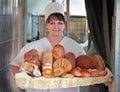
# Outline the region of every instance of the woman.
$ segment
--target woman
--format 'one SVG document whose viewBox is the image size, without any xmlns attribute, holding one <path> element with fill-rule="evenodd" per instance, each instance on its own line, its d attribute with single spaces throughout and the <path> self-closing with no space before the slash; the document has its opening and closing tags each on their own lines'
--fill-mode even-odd
<svg viewBox="0 0 120 92">
<path fill-rule="evenodd" d="M 11 63 L 11 66 L 14 74 L 19 72 L 19 68 L 24 61 L 24 54 L 28 51 L 34 48 L 35 49 L 37 49 L 39 53 L 40 58 L 41 56 L 41 55 L 43 51 L 52 50 L 55 45 L 57 44 L 61 44 L 65 49 L 65 53 L 70 52 L 70 51 L 74 53 L 76 57 L 82 54 L 85 54 L 85 52 L 83 48 L 76 42 L 70 38 L 67 37 L 63 35 L 63 31 L 65 26 L 65 22 L 64 11 L 62 5 L 60 5 L 60 4 L 56 2 L 51 2 L 53 3 L 48 4 L 45 10 L 45 18 L 46 28 L 48 31 L 48 35 L 45 37 L 41 39 L 27 44 L 23 47 L 15 58 Z M 31 89 L 27 89 L 27 92 L 68 92 L 66 91 L 71 92 L 79 92 L 79 88 L 75 88 L 77 87 L 73 88 L 58 89 L 44 90 L 39 90 Z"/>
</svg>

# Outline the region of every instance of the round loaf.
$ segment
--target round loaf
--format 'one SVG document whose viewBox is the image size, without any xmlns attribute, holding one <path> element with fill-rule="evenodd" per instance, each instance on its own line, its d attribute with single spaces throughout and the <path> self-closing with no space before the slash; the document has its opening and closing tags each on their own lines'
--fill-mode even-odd
<svg viewBox="0 0 120 92">
<path fill-rule="evenodd" d="M 83 69 L 94 69 L 95 67 L 94 63 L 93 62 L 91 57 L 87 55 L 81 55 L 77 57 L 76 60 L 76 66 L 77 66 Z"/>
<path fill-rule="evenodd" d="M 54 61 L 53 65 L 53 69 L 62 68 L 64 72 L 63 73 L 71 71 L 72 67 L 72 66 L 69 60 L 65 58 L 61 58 L 57 59 L 56 61 Z"/>
</svg>

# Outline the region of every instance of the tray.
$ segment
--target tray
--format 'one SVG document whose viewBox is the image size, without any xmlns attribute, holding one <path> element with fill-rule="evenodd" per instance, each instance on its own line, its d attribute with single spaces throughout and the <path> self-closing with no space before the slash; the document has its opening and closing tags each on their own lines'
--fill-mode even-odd
<svg viewBox="0 0 120 92">
<path fill-rule="evenodd" d="M 46 78 L 42 76 L 37 78 L 36 77 L 32 77 L 28 75 L 24 72 L 18 73 L 15 75 L 15 80 L 17 87 L 21 88 L 22 89 L 30 88 L 39 89 L 50 89 L 65 88 L 74 87 L 85 86 L 97 84 L 101 84 L 102 83 L 106 84 L 112 81 L 113 75 L 108 68 L 106 68 L 107 72 L 108 72 L 106 76 L 102 77 L 94 77 L 82 78 L 78 77 L 70 78 L 62 78 L 58 77 L 54 78 Z"/>
</svg>

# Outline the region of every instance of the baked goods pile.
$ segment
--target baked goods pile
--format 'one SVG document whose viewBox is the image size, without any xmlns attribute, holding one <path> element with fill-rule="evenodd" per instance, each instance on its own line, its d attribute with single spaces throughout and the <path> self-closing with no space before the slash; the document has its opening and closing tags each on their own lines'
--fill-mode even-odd
<svg viewBox="0 0 120 92">
<path fill-rule="evenodd" d="M 25 61 L 21 67 L 21 70 L 26 72 L 30 75 L 36 77 L 45 76 L 43 77 L 49 78 L 58 77 L 65 78 L 82 77 L 82 78 L 87 77 L 94 77 L 105 76 L 107 73 L 104 61 L 100 55 L 89 56 L 87 55 L 81 55 L 77 57 L 75 57 L 74 53 L 70 52 L 65 53 L 64 47 L 62 45 L 58 44 L 51 50 L 53 51 L 45 51 L 42 53 L 41 62 L 40 59 L 39 54 L 37 50 L 33 49 L 28 52 L 24 54 L 24 57 Z"/>
</svg>

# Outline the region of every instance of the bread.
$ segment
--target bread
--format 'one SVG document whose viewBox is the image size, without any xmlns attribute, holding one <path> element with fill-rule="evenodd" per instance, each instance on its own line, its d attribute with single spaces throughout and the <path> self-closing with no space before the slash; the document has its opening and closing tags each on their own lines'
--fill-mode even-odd
<svg viewBox="0 0 120 92">
<path fill-rule="evenodd" d="M 88 70 L 90 73 L 91 78 L 92 77 L 96 77 L 100 76 L 99 73 L 100 72 L 96 69 L 90 69 Z"/>
<path fill-rule="evenodd" d="M 65 73 L 60 76 L 63 78 L 73 78 L 75 76 L 69 73 Z"/>
<path fill-rule="evenodd" d="M 24 54 L 24 58 L 26 62 L 28 62 L 38 65 L 39 68 L 41 64 L 40 63 L 40 58 L 37 50 L 35 49 L 33 49 L 29 51 Z"/>
<path fill-rule="evenodd" d="M 95 69 L 91 69 L 87 71 L 91 72 L 90 73 L 90 76 L 93 77 L 105 76 L 107 73 L 107 71 L 105 70 L 99 70 Z"/>
<path fill-rule="evenodd" d="M 90 77 L 90 72 L 86 69 L 82 69 L 81 72 L 81 77 L 86 78 L 86 77 Z"/>
<path fill-rule="evenodd" d="M 72 66 L 69 60 L 65 58 L 60 58 L 56 60 L 55 60 L 53 64 L 53 69 L 60 68 L 62 68 L 65 74 L 66 71 L 67 72 L 71 71 L 72 67 Z"/>
<path fill-rule="evenodd" d="M 80 67 L 77 67 L 73 68 L 70 72 L 71 74 L 77 77 L 81 76 L 81 68 Z"/>
<path fill-rule="evenodd" d="M 64 72 L 63 68 L 55 68 L 54 70 L 53 68 L 54 74 L 54 75 L 58 77 L 59 76 L 61 76 Z"/>
<path fill-rule="evenodd" d="M 46 51 L 42 53 L 42 70 L 46 69 L 47 68 L 52 69 L 53 59 L 52 52 L 50 51 Z"/>
<path fill-rule="evenodd" d="M 96 69 L 99 70 L 105 70 L 105 65 L 104 61 L 100 55 L 97 54 L 93 56 L 92 59 L 92 60 L 94 64 Z"/>
<path fill-rule="evenodd" d="M 20 70 L 25 72 L 32 76 L 36 77 L 41 76 L 41 73 L 38 66 L 35 64 L 27 62 L 24 62 L 21 67 Z"/>
<path fill-rule="evenodd" d="M 81 55 L 77 57 L 76 60 L 76 66 L 77 66 L 83 69 L 94 69 L 95 67 L 94 63 L 93 62 L 91 57 L 87 55 Z"/>
<path fill-rule="evenodd" d="M 72 66 L 72 68 L 75 68 L 76 60 L 75 54 L 72 52 L 68 52 L 66 53 L 65 54 L 65 58 L 66 58 L 71 62 Z"/>
<path fill-rule="evenodd" d="M 47 78 L 51 78 L 54 77 L 54 71 L 53 73 L 52 69 L 48 69 L 50 68 L 46 69 L 48 68 L 44 69 L 42 72 L 42 75 Z"/>
<path fill-rule="evenodd" d="M 58 44 L 54 46 L 52 50 L 52 54 L 55 60 L 59 59 L 60 58 L 64 58 L 65 52 L 64 47 L 62 45 Z"/>
</svg>

